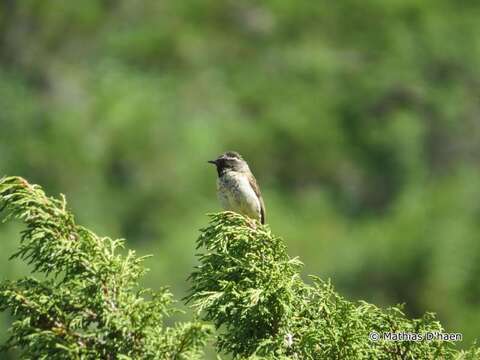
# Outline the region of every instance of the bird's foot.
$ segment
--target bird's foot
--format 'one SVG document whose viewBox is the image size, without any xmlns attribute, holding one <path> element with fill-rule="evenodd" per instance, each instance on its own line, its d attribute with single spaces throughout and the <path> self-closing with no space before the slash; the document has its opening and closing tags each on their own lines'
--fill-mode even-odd
<svg viewBox="0 0 480 360">
<path fill-rule="evenodd" d="M 246 217 L 246 221 L 248 226 L 255 230 L 257 229 L 257 225 L 255 220 L 249 217 Z"/>
</svg>

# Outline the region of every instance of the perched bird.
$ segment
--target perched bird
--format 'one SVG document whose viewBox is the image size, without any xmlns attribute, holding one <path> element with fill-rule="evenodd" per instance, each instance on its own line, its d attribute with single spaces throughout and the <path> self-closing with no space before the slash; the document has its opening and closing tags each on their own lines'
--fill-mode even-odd
<svg viewBox="0 0 480 360">
<path fill-rule="evenodd" d="M 246 161 L 236 152 L 230 151 L 224 153 L 215 160 L 207 161 L 210 163 L 216 165 L 218 175 L 217 184 L 217 193 L 221 204 L 224 209 L 242 214 L 254 219 L 259 220 L 263 225 L 265 222 L 265 208 L 259 187 Z"/>
</svg>

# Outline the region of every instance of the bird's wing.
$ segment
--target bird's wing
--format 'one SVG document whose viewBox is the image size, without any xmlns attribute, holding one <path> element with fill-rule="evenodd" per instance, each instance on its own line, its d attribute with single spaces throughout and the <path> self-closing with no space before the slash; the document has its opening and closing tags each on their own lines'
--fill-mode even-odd
<svg viewBox="0 0 480 360">
<path fill-rule="evenodd" d="M 251 173 L 248 177 L 249 183 L 252 188 L 257 196 L 259 200 L 260 204 L 261 222 L 263 224 L 265 224 L 265 207 L 264 203 L 259 187 L 255 178 Z"/>
</svg>

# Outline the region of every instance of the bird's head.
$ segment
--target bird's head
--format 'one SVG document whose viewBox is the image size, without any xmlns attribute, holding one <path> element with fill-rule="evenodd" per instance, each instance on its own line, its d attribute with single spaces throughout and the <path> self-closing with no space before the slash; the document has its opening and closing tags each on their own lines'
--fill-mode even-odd
<svg viewBox="0 0 480 360">
<path fill-rule="evenodd" d="M 208 161 L 210 163 L 216 165 L 217 171 L 220 176 L 227 171 L 231 170 L 234 171 L 249 171 L 248 165 L 244 159 L 243 159 L 239 153 L 232 151 L 228 151 L 218 157 L 217 159 Z"/>
</svg>

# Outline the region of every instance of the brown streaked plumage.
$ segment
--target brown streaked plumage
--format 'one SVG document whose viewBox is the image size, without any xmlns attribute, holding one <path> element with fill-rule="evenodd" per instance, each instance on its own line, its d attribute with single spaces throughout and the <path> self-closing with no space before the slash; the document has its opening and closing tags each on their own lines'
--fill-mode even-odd
<svg viewBox="0 0 480 360">
<path fill-rule="evenodd" d="M 258 184 L 247 163 L 237 152 L 229 151 L 223 154 L 216 159 L 208 162 L 216 165 L 218 177 L 217 182 L 217 190 L 219 199 L 224 209 L 236 212 L 258 220 L 263 224 L 265 223 L 265 205 Z"/>
</svg>

